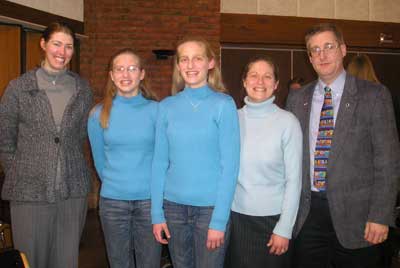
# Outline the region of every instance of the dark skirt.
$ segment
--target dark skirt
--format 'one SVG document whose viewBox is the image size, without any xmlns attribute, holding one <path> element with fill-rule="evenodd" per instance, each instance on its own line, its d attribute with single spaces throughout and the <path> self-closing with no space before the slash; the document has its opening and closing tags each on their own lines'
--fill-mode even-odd
<svg viewBox="0 0 400 268">
<path fill-rule="evenodd" d="M 225 260 L 225 268 L 283 268 L 290 267 L 290 250 L 279 256 L 270 254 L 267 245 L 275 226 L 279 219 L 280 215 L 268 216 L 249 216 L 231 211 L 231 229 L 230 240 Z"/>
</svg>

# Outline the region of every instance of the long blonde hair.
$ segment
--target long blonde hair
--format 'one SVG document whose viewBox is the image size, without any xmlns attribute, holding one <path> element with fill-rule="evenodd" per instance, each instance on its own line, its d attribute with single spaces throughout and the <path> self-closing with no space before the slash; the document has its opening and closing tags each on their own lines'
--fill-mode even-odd
<svg viewBox="0 0 400 268">
<path fill-rule="evenodd" d="M 361 79 L 370 81 L 378 83 L 380 83 L 375 73 L 372 63 L 370 59 L 367 55 L 363 54 L 361 54 L 353 57 L 350 62 L 347 69 L 348 73 L 352 75 Z"/>
<path fill-rule="evenodd" d="M 110 115 L 112 107 L 112 102 L 117 93 L 117 89 L 109 74 L 108 75 L 108 79 L 106 84 L 104 97 L 100 103 L 102 109 L 100 115 L 100 123 L 102 128 L 108 128 Z M 133 49 L 129 48 L 125 48 L 118 51 L 111 57 L 108 70 L 112 71 L 116 57 L 123 54 L 128 54 L 132 55 L 138 59 L 138 63 L 140 70 L 144 70 L 143 62 L 139 55 L 135 53 Z M 145 76 L 140 82 L 139 86 L 139 90 L 143 96 L 148 99 L 154 100 L 158 100 L 156 94 L 149 88 L 148 81 Z"/>
<path fill-rule="evenodd" d="M 214 60 L 215 64 L 214 68 L 210 69 L 208 72 L 208 77 L 207 81 L 209 86 L 214 90 L 220 92 L 227 92 L 222 80 L 221 69 L 220 71 L 219 63 L 217 59 L 216 55 L 212 49 L 210 44 L 205 39 L 201 37 L 192 36 L 188 36 L 178 41 L 176 48 L 176 54 L 174 57 L 174 66 L 172 80 L 172 94 L 174 95 L 180 91 L 185 87 L 185 83 L 182 77 L 178 68 L 179 52 L 179 47 L 183 44 L 189 42 L 195 42 L 199 44 L 204 47 L 205 52 L 205 56 L 210 60 Z"/>
</svg>

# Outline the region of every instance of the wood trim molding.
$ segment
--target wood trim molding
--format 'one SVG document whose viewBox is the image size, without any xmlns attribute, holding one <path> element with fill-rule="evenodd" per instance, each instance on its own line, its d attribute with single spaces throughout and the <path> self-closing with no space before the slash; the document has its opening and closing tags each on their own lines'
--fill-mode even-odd
<svg viewBox="0 0 400 268">
<path fill-rule="evenodd" d="M 307 29 L 318 23 L 325 22 L 332 22 L 339 26 L 343 32 L 346 44 L 351 47 L 368 48 L 395 49 L 400 49 L 400 23 L 394 23 L 333 19 L 311 18 L 283 16 L 255 15 L 241 14 L 221 13 L 221 43 L 261 44 L 276 45 L 297 45 L 304 46 L 304 35 Z M 381 33 L 387 34 L 392 36 L 393 43 L 379 43 L 379 37 Z"/>
<path fill-rule="evenodd" d="M 36 9 L 25 6 L 11 2 L 7 1 L 0 1 L 0 16 L 2 16 L 20 21 L 34 24 L 44 26 L 44 27 L 54 21 L 61 21 L 67 23 L 77 34 L 84 35 L 84 24 L 83 22 L 61 16 L 53 14 Z"/>
</svg>

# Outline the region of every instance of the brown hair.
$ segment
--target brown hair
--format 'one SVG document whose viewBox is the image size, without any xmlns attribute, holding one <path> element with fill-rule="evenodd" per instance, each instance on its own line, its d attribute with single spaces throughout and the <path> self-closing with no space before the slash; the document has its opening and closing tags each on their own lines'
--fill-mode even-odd
<svg viewBox="0 0 400 268">
<path fill-rule="evenodd" d="M 100 103 L 102 105 L 102 109 L 100 115 L 100 123 L 102 128 L 108 128 L 109 119 L 112 107 L 112 102 L 117 92 L 116 87 L 109 74 L 108 75 L 107 84 L 106 84 L 104 97 Z M 115 59 L 120 55 L 129 54 L 133 56 L 138 59 L 138 62 L 140 70 L 144 70 L 144 64 L 142 60 L 137 53 L 135 53 L 133 49 L 129 48 L 125 48 L 116 52 L 111 58 L 109 62 L 109 66 L 108 70 L 112 71 Z M 158 99 L 156 95 L 150 88 L 147 81 L 146 76 L 140 82 L 139 86 L 139 90 L 143 96 L 148 99 L 154 100 Z"/>
<path fill-rule="evenodd" d="M 189 42 L 195 42 L 203 46 L 205 51 L 205 56 L 210 60 L 214 59 L 215 63 L 214 68 L 208 71 L 208 85 L 214 90 L 220 92 L 227 92 L 222 80 L 222 77 L 220 69 L 218 59 L 217 61 L 216 55 L 212 49 L 210 44 L 203 38 L 194 36 L 188 36 L 179 41 L 176 46 L 176 54 L 174 57 L 174 66 L 172 80 L 172 94 L 175 94 L 183 89 L 185 85 L 185 83 L 178 69 L 179 51 L 179 47 L 183 44 Z"/>
<path fill-rule="evenodd" d="M 336 39 L 339 44 L 340 45 L 344 44 L 344 40 L 343 35 L 341 31 L 335 24 L 331 23 L 323 23 L 315 25 L 307 31 L 305 37 L 305 42 L 308 49 L 308 43 L 310 39 L 310 38 L 317 34 L 324 32 L 332 32 L 335 36 Z"/>
<path fill-rule="evenodd" d="M 76 39 L 75 34 L 72 28 L 67 24 L 63 22 L 51 22 L 53 23 L 49 24 L 42 34 L 41 38 L 47 43 L 50 39 L 53 34 L 58 32 L 62 32 L 71 36 L 73 40 L 74 46 L 76 43 Z"/>
<path fill-rule="evenodd" d="M 267 56 L 257 56 L 255 57 L 250 59 L 248 63 L 245 66 L 242 73 L 242 81 L 244 81 L 245 80 L 252 65 L 257 62 L 262 61 L 263 61 L 269 64 L 272 68 L 275 81 L 279 81 L 279 69 L 277 65 L 273 59 L 271 57 Z"/>
<path fill-rule="evenodd" d="M 361 79 L 368 80 L 373 82 L 380 83 L 375 73 L 372 63 L 370 59 L 367 55 L 363 54 L 361 54 L 353 57 L 349 63 L 347 70 L 349 74 L 350 74 Z"/>
<path fill-rule="evenodd" d="M 291 85 L 294 84 L 300 84 L 298 85 L 303 86 L 305 81 L 304 78 L 296 76 L 294 77 L 288 81 L 288 83 L 287 88 L 290 89 L 291 89 Z"/>
</svg>

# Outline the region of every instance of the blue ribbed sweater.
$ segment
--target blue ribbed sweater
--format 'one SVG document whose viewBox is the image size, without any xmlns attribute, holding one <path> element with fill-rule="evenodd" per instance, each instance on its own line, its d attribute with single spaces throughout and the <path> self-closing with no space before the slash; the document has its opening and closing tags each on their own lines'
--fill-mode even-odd
<svg viewBox="0 0 400 268">
<path fill-rule="evenodd" d="M 100 194 L 103 197 L 120 200 L 142 200 L 150 198 L 151 171 L 154 149 L 155 127 L 158 107 L 158 103 L 145 99 L 140 93 L 136 96 L 131 98 L 126 98 L 118 95 L 114 98 L 109 121 L 109 127 L 106 129 L 101 128 L 99 121 L 101 106 L 97 106 L 89 118 L 88 125 L 88 132 L 94 160 L 95 166 L 102 183 Z"/>
<path fill-rule="evenodd" d="M 156 144 L 153 164 L 152 185 L 152 223 L 159 223 L 165 222 L 162 206 L 164 198 L 170 201 L 185 205 L 202 206 L 214 206 L 213 212 L 209 228 L 224 231 L 227 223 L 238 174 L 240 147 L 239 127 L 236 108 L 232 98 L 228 95 L 216 92 L 207 86 L 195 89 L 186 88 L 175 96 L 169 97 L 160 103 L 156 134 Z"/>
</svg>

